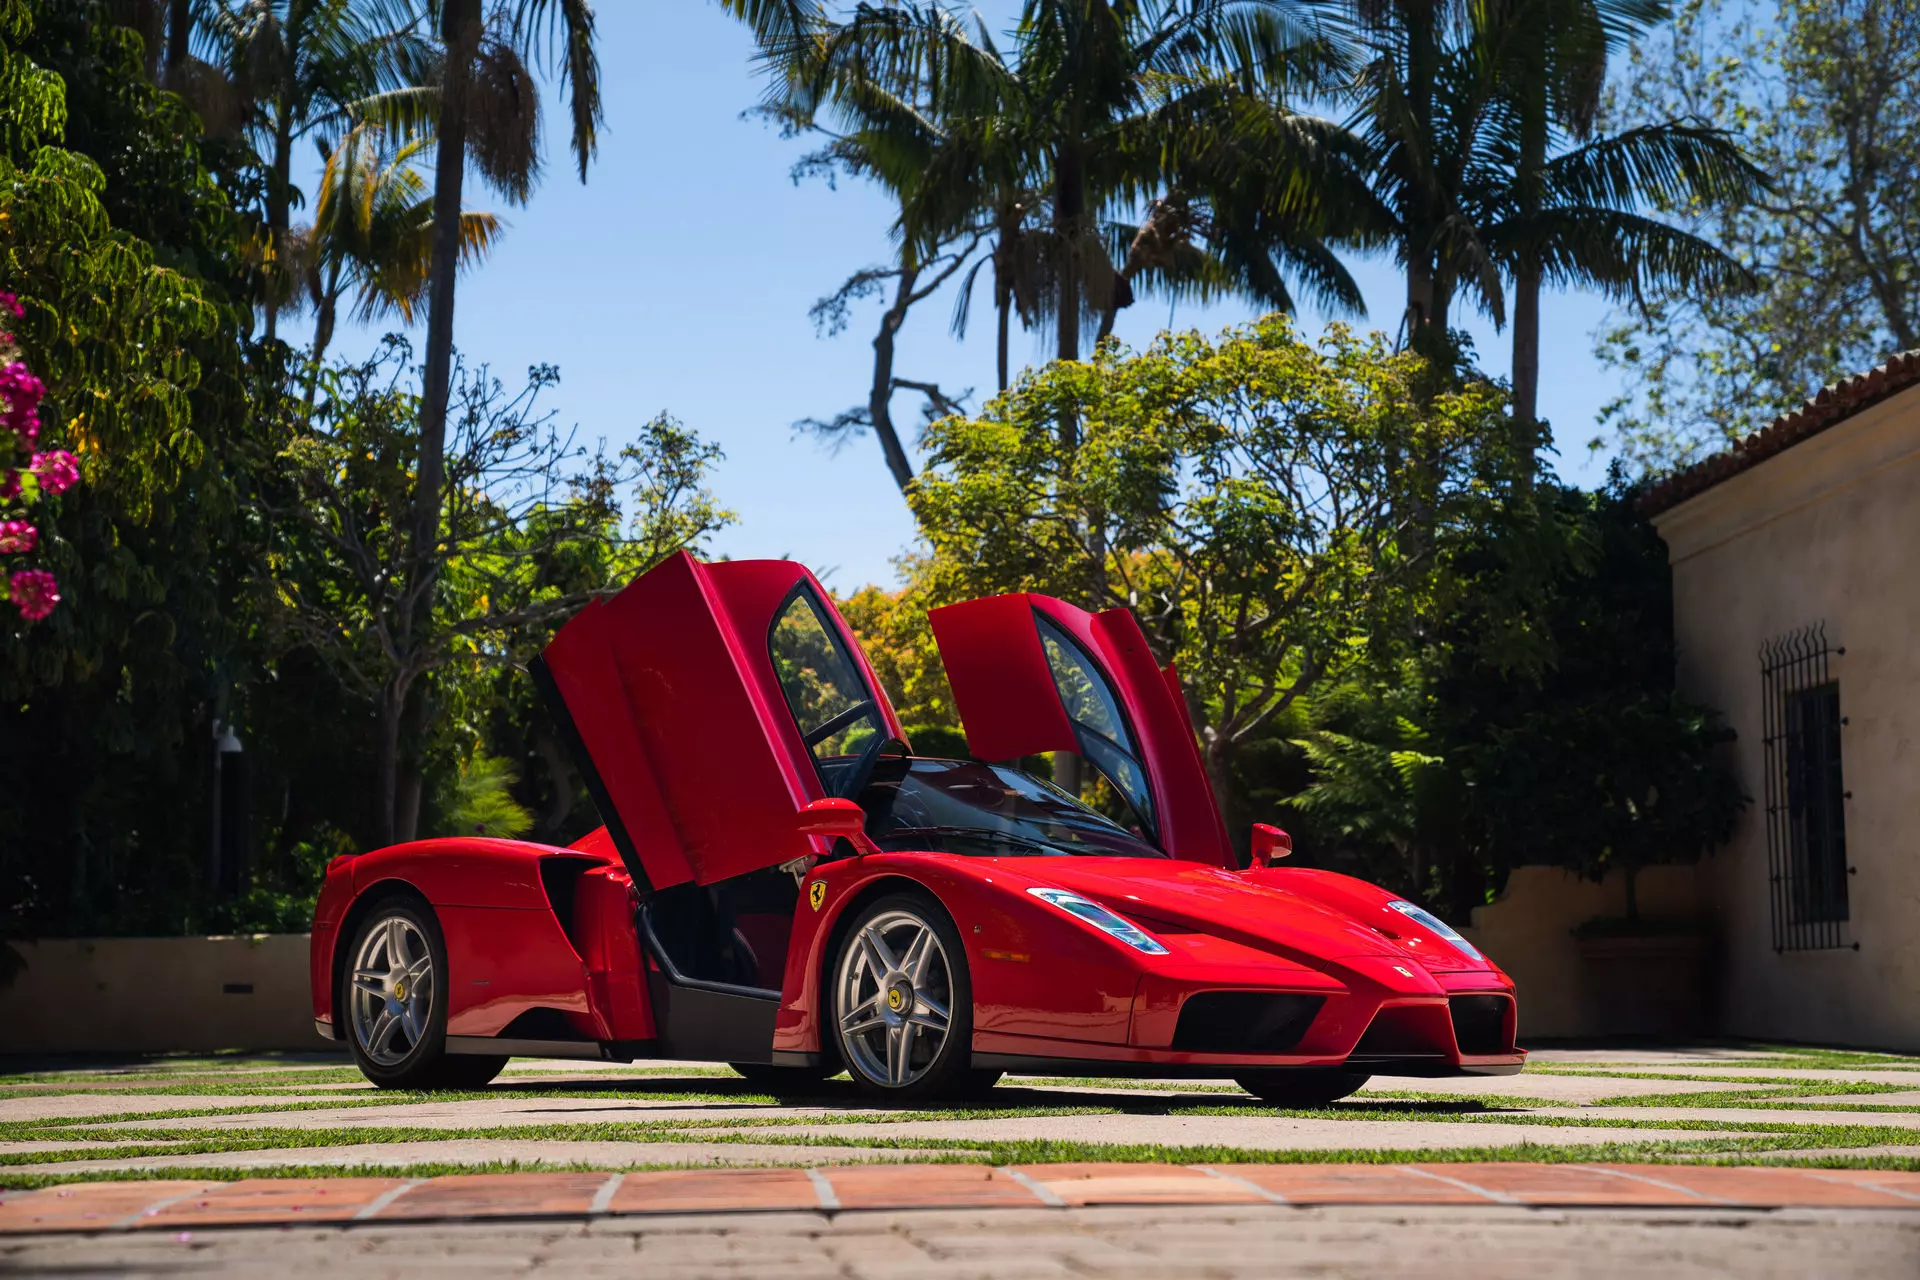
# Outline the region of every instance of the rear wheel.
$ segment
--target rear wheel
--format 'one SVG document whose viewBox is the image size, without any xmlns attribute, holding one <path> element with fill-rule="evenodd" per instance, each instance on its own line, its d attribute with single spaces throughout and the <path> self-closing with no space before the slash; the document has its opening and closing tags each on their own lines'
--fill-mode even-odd
<svg viewBox="0 0 1920 1280">
<path fill-rule="evenodd" d="M 1371 1077 L 1366 1073 L 1333 1069 L 1278 1069 L 1248 1073 L 1234 1078 L 1242 1088 L 1271 1105 L 1302 1109 L 1324 1106 L 1358 1091 Z"/>
<path fill-rule="evenodd" d="M 832 1015 L 839 1053 L 857 1087 L 871 1095 L 904 1102 L 961 1095 L 992 1082 L 971 1070 L 972 1007 L 970 982 L 960 935 L 943 909 L 926 894 L 908 892 L 884 896 L 863 909 L 851 924 L 840 945 L 832 973 Z"/>
<path fill-rule="evenodd" d="M 357 1064 L 367 1079 L 380 1088 L 427 1089 L 466 1089 L 482 1087 L 498 1074 L 508 1059 L 503 1056 L 455 1056 L 446 1054 L 446 993 L 449 983 L 444 937 L 429 906 L 415 898 L 396 895 L 377 904 L 359 926 L 347 955 L 349 965 L 342 983 L 349 1043 Z"/>
</svg>

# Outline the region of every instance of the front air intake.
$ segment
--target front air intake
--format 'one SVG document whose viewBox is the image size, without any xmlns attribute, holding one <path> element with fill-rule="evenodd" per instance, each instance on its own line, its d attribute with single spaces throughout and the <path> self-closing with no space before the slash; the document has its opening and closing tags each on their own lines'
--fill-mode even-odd
<svg viewBox="0 0 1920 1280">
<path fill-rule="evenodd" d="M 1177 1051 L 1224 1054 L 1285 1054 L 1295 1049 L 1325 1002 L 1324 996 L 1248 991 L 1200 992 L 1188 998 L 1181 1008 L 1171 1048 Z"/>
<path fill-rule="evenodd" d="M 1512 1004 L 1511 999 L 1504 995 L 1451 996 L 1449 1006 L 1456 1042 L 1462 1055 L 1496 1055 L 1511 1052 L 1507 1030 L 1507 1016 Z"/>
</svg>

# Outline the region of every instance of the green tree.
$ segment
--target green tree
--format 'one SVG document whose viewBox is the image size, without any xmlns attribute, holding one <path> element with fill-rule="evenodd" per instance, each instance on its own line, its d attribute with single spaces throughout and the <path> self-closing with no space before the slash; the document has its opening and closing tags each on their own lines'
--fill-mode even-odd
<svg viewBox="0 0 1920 1280">
<path fill-rule="evenodd" d="M 1479 524 L 1507 476 L 1499 394 L 1484 382 L 1427 395 L 1422 361 L 1336 327 L 1317 345 L 1305 344 L 1282 316 L 1209 340 L 1196 334 L 1167 334 L 1140 355 L 1104 347 L 1091 362 L 1060 363 L 1025 377 L 973 419 L 949 418 L 929 429 L 932 462 L 911 499 L 933 553 L 932 596 L 940 601 L 1015 589 L 1083 599 L 1089 580 L 1103 584 L 1093 606 L 1134 608 L 1160 661 L 1178 665 L 1215 784 L 1237 810 L 1236 760 L 1293 703 L 1395 644 L 1441 584 L 1449 545 Z M 1433 537 L 1411 539 L 1402 512 L 1414 500 L 1432 515 Z M 1085 428 L 1070 444 L 1055 429 L 1062 414 L 1072 414 Z"/>
<path fill-rule="evenodd" d="M 1770 193 L 1750 206 L 1707 208 L 1686 200 L 1670 201 L 1671 216 L 1692 219 L 1754 274 L 1756 286 L 1734 291 L 1652 290 L 1599 339 L 1599 357 L 1623 376 L 1627 388 L 1601 415 L 1623 454 L 1639 469 L 1675 467 L 1744 436 L 1838 376 L 1865 370 L 1889 354 L 1920 345 L 1920 201 L 1920 15 L 1902 0 L 1783 0 L 1777 11 L 1709 0 L 1686 0 L 1667 34 L 1635 52 L 1632 72 L 1610 108 L 1623 123 L 1665 116 L 1726 128 L 1772 180 Z"/>
<path fill-rule="evenodd" d="M 1622 483 L 1598 495 L 1544 482 L 1453 550 L 1448 590 L 1434 599 L 1421 649 L 1384 667 L 1363 669 L 1312 697 L 1296 740 L 1312 778 L 1290 802 L 1303 819 L 1301 855 L 1322 865 L 1345 866 L 1460 917 L 1497 894 L 1514 866 L 1554 864 L 1594 878 L 1655 864 L 1693 861 L 1728 837 L 1743 800 L 1721 750 L 1732 734 L 1712 710 L 1689 703 L 1674 693 L 1669 571 L 1663 546 Z"/>
<path fill-rule="evenodd" d="M 268 561 L 272 599 L 266 606 L 284 649 L 317 655 L 338 682 L 373 708 L 374 840 L 383 844 L 412 837 L 419 819 L 431 717 L 421 714 L 439 674 L 521 664 L 576 610 L 676 548 L 698 549 L 708 533 L 731 519 L 704 488 L 705 473 L 719 452 L 668 418 L 655 419 L 617 458 L 587 453 L 557 431 L 537 401 L 559 376 L 550 366 L 533 368 L 525 387 L 510 393 L 483 369 L 460 376 L 435 538 L 423 544 L 411 532 L 423 458 L 422 403 L 405 343 L 393 338 L 371 360 L 327 372 L 311 415 L 297 414 L 277 459 L 284 484 L 269 498 L 275 539 Z"/>
<path fill-rule="evenodd" d="M 252 443 L 242 331 L 246 316 L 231 290 L 244 283 L 243 226 L 202 154 L 194 114 L 146 78 L 141 40 L 93 5 L 0 3 L 0 270 L 27 308 L 18 330 L 48 386 L 41 438 L 79 454 L 86 482 L 59 501 L 56 518 L 43 525 L 41 550 L 71 604 L 0 652 L 0 869 L 7 930 L 124 926 L 175 928 L 196 900 L 204 824 L 206 742 L 236 653 L 236 622 L 229 609 L 246 550 L 237 515 Z"/>
</svg>

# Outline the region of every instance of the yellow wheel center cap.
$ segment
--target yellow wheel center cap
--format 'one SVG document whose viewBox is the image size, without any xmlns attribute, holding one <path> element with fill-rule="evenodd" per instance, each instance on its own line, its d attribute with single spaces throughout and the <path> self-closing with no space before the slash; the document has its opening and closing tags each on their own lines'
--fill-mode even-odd
<svg viewBox="0 0 1920 1280">
<path fill-rule="evenodd" d="M 900 991 L 897 988 L 890 991 L 888 995 L 888 1005 L 890 1009 L 897 1011 L 902 1007 L 903 999 Z"/>
<path fill-rule="evenodd" d="M 406 992 L 404 983 L 397 983 L 393 989 L 393 994 L 396 999 L 405 999 Z"/>
</svg>

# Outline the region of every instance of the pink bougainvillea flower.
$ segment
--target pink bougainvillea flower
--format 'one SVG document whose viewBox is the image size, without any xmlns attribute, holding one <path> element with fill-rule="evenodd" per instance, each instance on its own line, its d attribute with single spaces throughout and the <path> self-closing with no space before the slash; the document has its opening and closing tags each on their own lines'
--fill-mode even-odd
<svg viewBox="0 0 1920 1280">
<path fill-rule="evenodd" d="M 53 574 L 44 570 L 18 570 L 11 575 L 10 584 L 11 597 L 22 616 L 29 621 L 37 621 L 48 617 L 60 600 L 56 580 Z"/>
<path fill-rule="evenodd" d="M 80 475 L 77 460 L 73 454 L 64 449 L 34 454 L 32 461 L 32 469 L 37 476 L 42 487 L 49 493 L 55 495 L 61 494 L 78 482 Z"/>
<path fill-rule="evenodd" d="M 0 521 L 0 554 L 24 554 L 32 551 L 37 543 L 37 529 L 31 524 L 23 520 Z"/>
<path fill-rule="evenodd" d="M 22 361 L 16 360 L 0 369 L 0 400 L 5 406 L 5 425 L 30 444 L 37 437 L 39 428 L 38 406 L 45 393 L 44 384 Z"/>
<path fill-rule="evenodd" d="M 17 318 L 24 318 L 24 307 L 19 302 L 16 295 L 10 292 L 0 291 L 0 306 L 11 312 Z"/>
</svg>

